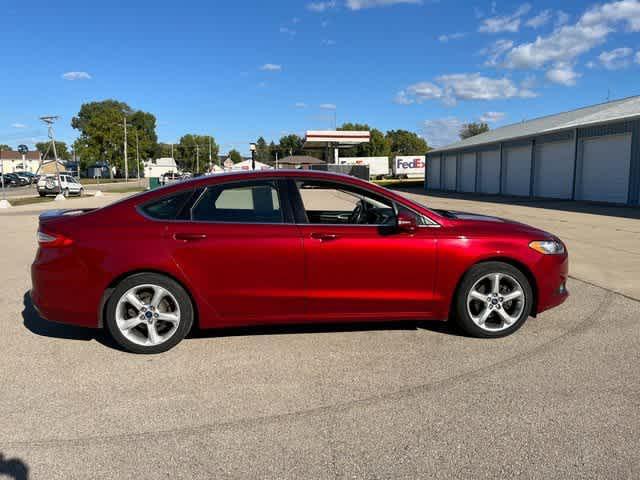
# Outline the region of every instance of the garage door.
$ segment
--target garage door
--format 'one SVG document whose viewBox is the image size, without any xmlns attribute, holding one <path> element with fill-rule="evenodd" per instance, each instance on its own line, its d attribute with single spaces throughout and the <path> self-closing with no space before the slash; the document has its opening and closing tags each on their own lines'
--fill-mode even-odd
<svg viewBox="0 0 640 480">
<path fill-rule="evenodd" d="M 494 194 L 499 193 L 500 175 L 500 153 L 499 150 L 496 151 L 481 152 L 480 156 L 480 174 L 478 187 L 480 192 Z"/>
<path fill-rule="evenodd" d="M 573 187 L 574 149 L 574 141 L 562 142 L 543 143 L 536 145 L 534 181 L 534 195 L 540 197 L 568 199 L 571 198 Z"/>
<path fill-rule="evenodd" d="M 582 140 L 582 156 L 580 182 L 577 191 L 578 198 L 584 200 L 622 203 L 626 203 L 628 199 L 628 194 L 631 148 L 631 135 L 617 135 Z"/>
<path fill-rule="evenodd" d="M 427 178 L 427 188 L 436 190 L 440 188 L 440 179 L 441 169 L 440 167 L 441 161 L 439 156 L 435 157 L 430 157 L 427 164 L 427 170 L 426 174 Z"/>
<path fill-rule="evenodd" d="M 457 174 L 456 169 L 456 155 L 452 156 L 446 156 L 444 162 L 445 162 L 444 167 L 445 169 L 444 174 L 445 186 L 445 190 L 450 191 L 455 191 L 456 189 Z"/>
<path fill-rule="evenodd" d="M 463 192 L 475 192 L 476 168 L 476 153 L 471 153 L 469 154 L 464 154 L 461 160 L 460 177 L 460 190 Z"/>
<path fill-rule="evenodd" d="M 503 151 L 504 160 L 503 165 L 504 170 L 503 175 L 503 180 L 504 184 L 503 193 L 508 195 L 525 196 L 529 196 L 530 186 L 531 158 L 531 146 L 524 146 L 526 147 L 506 148 Z"/>
</svg>

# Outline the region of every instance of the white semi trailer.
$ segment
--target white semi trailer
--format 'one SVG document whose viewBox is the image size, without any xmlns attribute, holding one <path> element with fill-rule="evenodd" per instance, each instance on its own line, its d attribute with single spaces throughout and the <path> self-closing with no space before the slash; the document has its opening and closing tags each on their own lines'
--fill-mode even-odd
<svg viewBox="0 0 640 480">
<path fill-rule="evenodd" d="M 339 158 L 338 163 L 341 165 L 368 165 L 370 178 L 375 179 L 380 179 L 389 176 L 389 164 L 388 157 L 384 157 L 343 157 Z"/>
<path fill-rule="evenodd" d="M 407 178 L 416 179 L 425 177 L 425 173 L 426 157 L 415 155 L 413 156 L 396 156 L 393 163 L 393 176 L 396 178 Z"/>
</svg>

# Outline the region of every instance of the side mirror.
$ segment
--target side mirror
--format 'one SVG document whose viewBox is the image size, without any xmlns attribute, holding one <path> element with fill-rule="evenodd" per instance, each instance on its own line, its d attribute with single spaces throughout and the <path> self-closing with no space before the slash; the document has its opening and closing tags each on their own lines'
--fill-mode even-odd
<svg viewBox="0 0 640 480">
<path fill-rule="evenodd" d="M 403 212 L 399 212 L 396 217 L 397 219 L 396 223 L 397 229 L 400 232 L 408 233 L 413 234 L 418 228 L 416 220 L 413 216 Z"/>
</svg>

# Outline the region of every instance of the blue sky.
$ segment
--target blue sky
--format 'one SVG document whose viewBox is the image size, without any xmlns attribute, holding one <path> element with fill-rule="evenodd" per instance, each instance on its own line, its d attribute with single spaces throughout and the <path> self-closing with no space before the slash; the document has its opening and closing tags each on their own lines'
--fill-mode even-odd
<svg viewBox="0 0 640 480">
<path fill-rule="evenodd" d="M 604 2 L 459 2 L 407 0 L 223 1 L 184 0 L 180 2 L 136 1 L 10 1 L 3 9 L 3 27 L 0 31 L 3 73 L 0 77 L 0 142 L 14 145 L 42 140 L 46 133 L 37 118 L 45 114 L 61 115 L 56 136 L 70 143 L 77 135 L 69 123 L 83 102 L 114 98 L 157 115 L 159 140 L 173 142 L 185 133 L 212 134 L 225 152 L 234 147 L 246 152 L 250 141 L 261 135 L 270 140 L 290 132 L 301 134 L 307 129 L 333 128 L 334 114 L 338 122 L 364 122 L 381 129 L 407 129 L 423 135 L 433 146 L 451 142 L 463 122 L 484 119 L 493 127 L 595 103 L 640 93 L 640 0 Z"/>
</svg>

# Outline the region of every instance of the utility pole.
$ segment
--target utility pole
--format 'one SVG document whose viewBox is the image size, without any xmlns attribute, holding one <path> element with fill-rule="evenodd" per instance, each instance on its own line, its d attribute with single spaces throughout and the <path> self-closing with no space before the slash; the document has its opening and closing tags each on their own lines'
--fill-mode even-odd
<svg viewBox="0 0 640 480">
<path fill-rule="evenodd" d="M 196 172 L 194 173 L 198 173 L 199 169 L 199 146 L 197 142 L 196 145 Z"/>
<path fill-rule="evenodd" d="M 209 172 L 211 172 L 212 166 L 212 144 L 211 137 L 209 137 Z"/>
<path fill-rule="evenodd" d="M 172 142 L 171 147 L 171 158 L 174 159 L 174 145 Z"/>
<path fill-rule="evenodd" d="M 139 138 L 137 128 L 135 132 L 136 138 L 136 158 L 137 174 L 137 178 L 139 184 L 140 178 L 139 159 Z"/>
<path fill-rule="evenodd" d="M 125 114 L 124 117 L 123 121 L 124 127 L 124 158 L 125 178 L 125 182 L 128 182 L 128 167 L 127 146 L 127 119 Z"/>
</svg>

